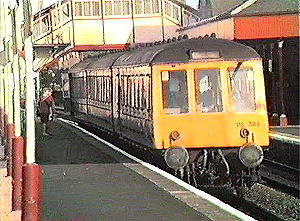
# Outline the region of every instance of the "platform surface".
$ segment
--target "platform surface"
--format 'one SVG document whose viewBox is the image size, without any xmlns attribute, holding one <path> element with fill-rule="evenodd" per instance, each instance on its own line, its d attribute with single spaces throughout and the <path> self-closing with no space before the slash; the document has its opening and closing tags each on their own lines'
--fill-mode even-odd
<svg viewBox="0 0 300 221">
<path fill-rule="evenodd" d="M 296 126 L 287 126 L 283 127 L 279 126 L 272 126 L 270 127 L 270 131 L 274 133 L 278 133 L 294 136 L 296 136 L 300 138 L 300 126 L 298 125 L 294 125 Z"/>
<path fill-rule="evenodd" d="M 239 218 L 198 196 L 183 187 L 152 171 L 138 163 L 113 150 L 104 144 L 75 128 L 56 119 L 49 127 L 53 137 L 42 136 L 40 132 L 41 126 L 37 124 L 36 129 L 37 159 L 43 170 L 42 209 L 42 221 L 61 220 L 84 221 L 109 220 L 114 221 L 129 220 L 146 221 L 169 220 L 187 221 L 198 220 L 240 220 Z"/>
</svg>

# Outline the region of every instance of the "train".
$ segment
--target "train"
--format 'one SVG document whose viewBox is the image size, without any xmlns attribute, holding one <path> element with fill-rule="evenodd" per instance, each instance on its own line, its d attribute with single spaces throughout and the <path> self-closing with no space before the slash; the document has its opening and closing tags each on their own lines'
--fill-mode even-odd
<svg viewBox="0 0 300 221">
<path fill-rule="evenodd" d="M 236 186 L 247 185 L 257 181 L 258 177 L 257 171 L 264 157 L 264 152 L 269 146 L 269 130 L 265 92 L 262 59 L 252 48 L 230 40 L 220 39 L 213 36 L 194 38 L 173 38 L 166 42 L 157 42 L 121 51 L 113 52 L 87 57 L 69 69 L 71 113 L 76 119 L 92 124 L 120 138 L 128 140 L 145 148 L 150 151 L 158 151 L 168 167 L 195 183 L 202 180 L 211 184 L 221 182 Z"/>
</svg>

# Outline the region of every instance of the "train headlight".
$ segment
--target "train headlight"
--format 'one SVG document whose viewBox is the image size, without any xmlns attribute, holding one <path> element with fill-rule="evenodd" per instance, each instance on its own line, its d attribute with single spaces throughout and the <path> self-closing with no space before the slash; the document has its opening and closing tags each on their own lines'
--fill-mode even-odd
<svg viewBox="0 0 300 221">
<path fill-rule="evenodd" d="M 172 131 L 170 134 L 170 138 L 174 141 L 180 139 L 180 135 L 178 131 Z"/>
<path fill-rule="evenodd" d="M 175 170 L 180 169 L 186 166 L 189 160 L 189 155 L 186 149 L 182 147 L 176 146 L 172 147 L 171 147 L 165 151 L 164 158 L 166 163 L 170 168 L 175 169 Z"/>
<path fill-rule="evenodd" d="M 240 131 L 240 136 L 243 138 L 247 138 L 248 137 L 250 133 L 248 129 L 244 128 L 243 127 Z"/>
<path fill-rule="evenodd" d="M 242 163 L 247 167 L 254 168 L 261 164 L 262 161 L 264 157 L 263 154 L 263 150 L 260 146 L 253 144 L 248 143 L 240 147 L 239 152 L 239 158 Z"/>
</svg>

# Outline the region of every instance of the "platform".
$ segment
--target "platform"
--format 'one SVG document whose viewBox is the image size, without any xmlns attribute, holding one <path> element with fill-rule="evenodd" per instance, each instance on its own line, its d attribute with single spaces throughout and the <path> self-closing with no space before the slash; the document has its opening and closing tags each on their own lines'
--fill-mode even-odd
<svg viewBox="0 0 300 221">
<path fill-rule="evenodd" d="M 298 125 L 292 125 L 288 126 L 271 126 L 270 129 L 270 137 L 276 140 L 279 140 L 283 142 L 291 143 L 296 145 L 300 145 L 300 126 Z"/>
<path fill-rule="evenodd" d="M 270 127 L 270 131 L 272 131 L 277 133 L 288 134 L 286 135 L 296 136 L 300 137 L 300 125 L 290 125 L 288 126 L 272 126 Z"/>
<path fill-rule="evenodd" d="M 179 180 L 171 175 L 171 180 L 159 171 L 154 171 L 114 150 L 105 144 L 74 127 L 59 120 L 50 123 L 50 131 L 54 136 L 41 136 L 40 130 L 41 126 L 37 123 L 36 130 L 37 154 L 39 162 L 43 170 L 42 211 L 42 220 L 78 220 L 82 221 L 107 220 L 117 221 L 126 220 L 176 220 L 180 221 L 203 220 L 253 220 L 252 218 L 198 190 L 186 188 L 178 183 L 173 181 Z"/>
</svg>

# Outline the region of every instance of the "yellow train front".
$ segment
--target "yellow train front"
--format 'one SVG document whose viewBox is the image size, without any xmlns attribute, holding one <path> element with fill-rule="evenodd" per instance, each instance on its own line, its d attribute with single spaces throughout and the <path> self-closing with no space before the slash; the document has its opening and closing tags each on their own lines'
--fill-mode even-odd
<svg viewBox="0 0 300 221">
<path fill-rule="evenodd" d="M 106 55 L 96 59 L 90 58 L 85 60 L 86 65 L 76 66 L 72 69 L 72 108 L 74 116 L 82 120 L 88 121 L 131 141 L 147 147 L 162 150 L 167 165 L 176 170 L 185 168 L 188 174 L 199 174 L 207 177 L 212 181 L 222 177 L 234 183 L 244 182 L 243 177 L 255 175 L 256 169 L 263 160 L 263 148 L 269 145 L 267 112 L 266 107 L 262 62 L 258 54 L 252 49 L 238 43 L 222 39 L 210 38 L 197 38 L 174 41 L 163 44 L 157 43 L 153 46 Z"/>
</svg>

